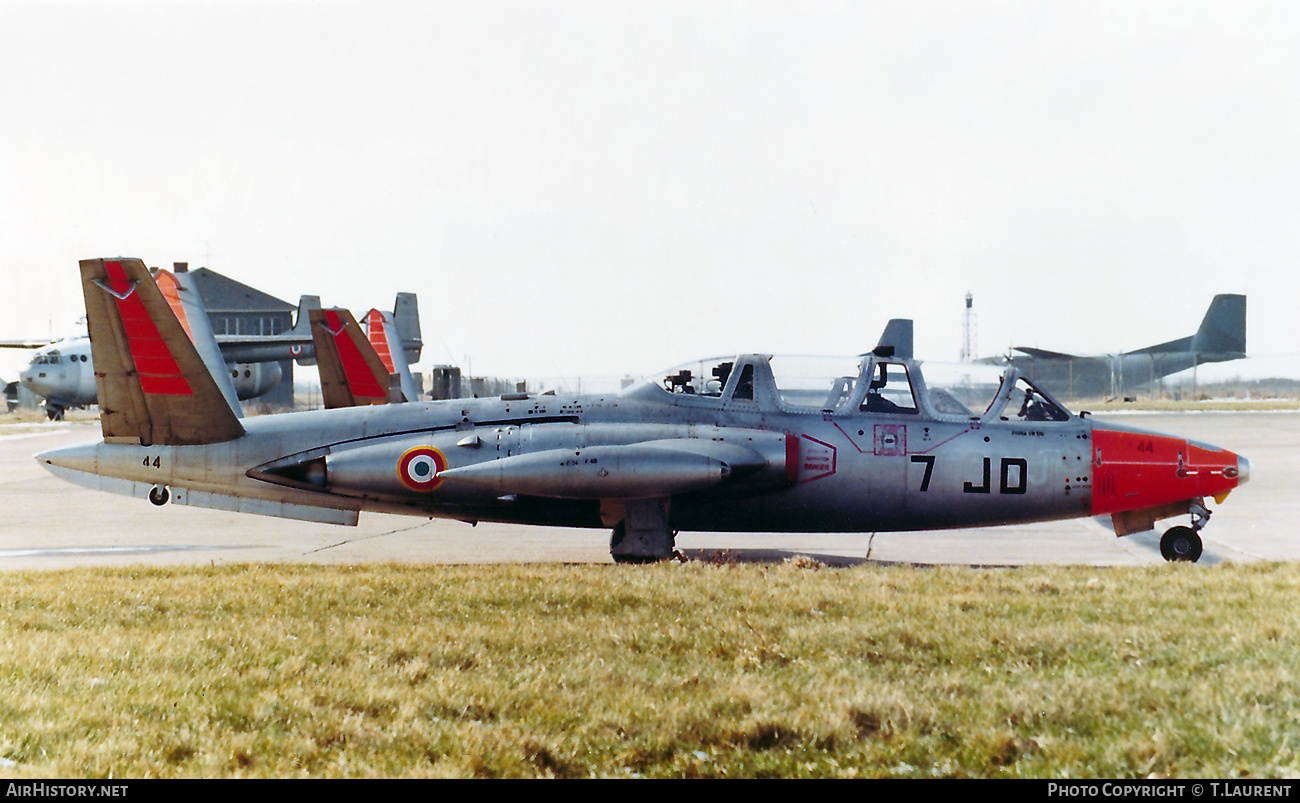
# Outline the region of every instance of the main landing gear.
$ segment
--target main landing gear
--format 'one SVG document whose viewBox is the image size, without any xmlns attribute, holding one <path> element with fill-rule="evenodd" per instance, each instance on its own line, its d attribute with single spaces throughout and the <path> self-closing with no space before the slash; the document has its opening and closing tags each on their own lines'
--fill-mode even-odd
<svg viewBox="0 0 1300 803">
<path fill-rule="evenodd" d="M 644 564 L 665 560 L 674 557 L 675 534 L 669 527 L 666 499 L 637 499 L 625 501 L 623 519 L 615 524 L 610 538 L 611 556 L 616 563 Z"/>
<path fill-rule="evenodd" d="M 1162 536 L 1160 544 L 1162 556 L 1169 562 L 1197 562 L 1202 555 L 1203 545 L 1199 532 L 1207 523 L 1211 513 L 1204 505 L 1202 501 L 1198 500 L 1191 503 L 1189 511 L 1192 516 L 1191 526 L 1176 526 L 1171 528 Z"/>
</svg>

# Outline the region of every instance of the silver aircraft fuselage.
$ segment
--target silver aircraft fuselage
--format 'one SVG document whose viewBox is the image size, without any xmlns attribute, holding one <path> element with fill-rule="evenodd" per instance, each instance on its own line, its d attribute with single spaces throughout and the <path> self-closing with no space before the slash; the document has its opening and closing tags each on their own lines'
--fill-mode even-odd
<svg viewBox="0 0 1300 803">
<path fill-rule="evenodd" d="M 189 446 L 99 442 L 45 452 L 36 458 L 60 477 L 94 488 L 195 505 L 350 525 L 361 510 L 458 519 L 608 528 L 639 500 L 660 499 L 671 530 L 829 532 L 901 531 L 1017 523 L 1100 515 L 1114 515 L 1118 534 L 1149 528 L 1153 520 L 1183 513 L 1204 497 L 1221 498 L 1249 476 L 1249 463 L 1232 452 L 1166 435 L 1122 428 L 1069 413 L 1011 370 L 999 385 L 984 388 L 979 407 L 964 406 L 960 389 L 928 390 L 918 362 L 868 356 L 824 383 L 775 377 L 767 354 L 711 360 L 607 396 L 524 395 L 301 412 L 246 418 L 244 435 L 228 442 Z"/>
</svg>

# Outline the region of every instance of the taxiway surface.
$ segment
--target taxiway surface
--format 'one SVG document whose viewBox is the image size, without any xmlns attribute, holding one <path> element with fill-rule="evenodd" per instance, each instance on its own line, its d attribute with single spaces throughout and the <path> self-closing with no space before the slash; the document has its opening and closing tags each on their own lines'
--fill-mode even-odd
<svg viewBox="0 0 1300 803">
<path fill-rule="evenodd" d="M 97 422 L 33 424 L 0 437 L 0 570 L 43 569 L 90 565 L 175 565 L 289 562 L 344 564 L 387 562 L 443 564 L 488 563 L 610 563 L 607 531 L 483 523 L 475 526 L 455 521 L 363 513 L 358 527 L 317 524 L 173 505 L 158 508 L 144 501 L 81 488 L 53 477 L 32 459 L 38 451 L 100 438 Z M 1157 531 L 1119 538 L 1101 521 L 1082 519 L 1054 523 L 917 533 L 810 534 L 680 533 L 677 548 L 691 558 L 722 552 L 734 559 L 762 561 L 807 556 L 835 566 L 867 562 L 997 566 L 1031 564 L 1132 565 L 1161 564 Z M 1201 563 L 1292 560 L 1300 558 L 1300 538 L 1295 523 L 1300 512 L 1300 412 L 1205 412 L 1115 415 L 1097 417 L 1211 443 L 1243 454 L 1251 463 L 1251 480 L 1218 506 L 1203 534 L 1205 549 Z M 1158 524 L 1160 530 L 1185 521 L 1183 517 Z"/>
</svg>

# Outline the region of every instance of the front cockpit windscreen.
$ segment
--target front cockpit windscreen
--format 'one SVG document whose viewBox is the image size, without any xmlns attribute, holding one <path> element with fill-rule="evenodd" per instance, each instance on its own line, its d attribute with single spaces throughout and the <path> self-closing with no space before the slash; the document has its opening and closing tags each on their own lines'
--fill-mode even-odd
<svg viewBox="0 0 1300 803">
<path fill-rule="evenodd" d="M 736 362 L 734 357 L 699 360 L 675 367 L 663 373 L 659 384 L 668 393 L 720 398 Z"/>
<path fill-rule="evenodd" d="M 862 357 L 781 356 L 768 358 L 779 403 L 786 408 L 805 408 L 817 410 L 837 410 L 847 403 L 853 394 L 862 363 Z M 755 401 L 755 360 L 762 362 L 763 357 L 730 357 L 702 360 L 680 365 L 659 374 L 658 385 L 666 392 L 702 398 L 722 398 L 724 393 L 729 393 L 727 401 L 744 402 Z M 734 384 L 728 385 L 734 374 Z"/>
<path fill-rule="evenodd" d="M 930 404 L 938 414 L 978 418 L 988 415 L 995 420 L 1018 421 L 1068 421 L 1072 415 L 1024 377 L 1016 377 L 1004 399 L 1000 392 L 1006 377 L 1006 367 L 992 365 L 940 363 L 926 361 L 924 368 Z"/>
<path fill-rule="evenodd" d="M 1067 411 L 1024 377 L 1018 377 L 998 417 L 1002 420 L 1025 422 L 1044 422 L 1067 421 L 1072 417 Z"/>
</svg>

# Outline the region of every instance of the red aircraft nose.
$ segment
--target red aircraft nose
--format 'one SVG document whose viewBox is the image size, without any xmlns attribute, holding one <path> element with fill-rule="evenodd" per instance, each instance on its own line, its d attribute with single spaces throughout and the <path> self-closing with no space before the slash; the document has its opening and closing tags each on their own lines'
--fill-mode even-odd
<svg viewBox="0 0 1300 803">
<path fill-rule="evenodd" d="M 1097 428 L 1093 429 L 1093 473 L 1092 512 L 1096 515 L 1158 507 L 1203 497 L 1213 497 L 1220 500 L 1249 477 L 1249 462 L 1233 452 L 1171 436 L 1135 430 Z"/>
</svg>

